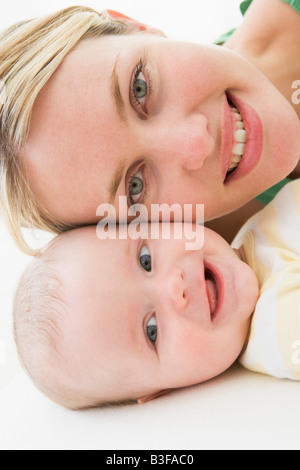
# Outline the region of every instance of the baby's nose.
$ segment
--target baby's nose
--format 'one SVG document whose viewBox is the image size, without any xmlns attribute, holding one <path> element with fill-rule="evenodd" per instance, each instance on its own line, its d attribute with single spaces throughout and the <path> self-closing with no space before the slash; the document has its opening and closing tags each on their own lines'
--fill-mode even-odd
<svg viewBox="0 0 300 470">
<path fill-rule="evenodd" d="M 187 289 L 184 272 L 181 268 L 175 268 L 166 276 L 165 283 L 165 294 L 167 299 L 172 305 L 174 307 L 178 310 L 183 310 L 187 306 L 188 300 Z"/>
</svg>

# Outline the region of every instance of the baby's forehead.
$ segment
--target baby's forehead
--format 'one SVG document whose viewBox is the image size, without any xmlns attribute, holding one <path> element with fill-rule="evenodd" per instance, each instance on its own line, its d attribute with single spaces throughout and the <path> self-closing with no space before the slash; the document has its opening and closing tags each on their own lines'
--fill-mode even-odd
<svg viewBox="0 0 300 470">
<path fill-rule="evenodd" d="M 111 239 L 101 240 L 97 237 L 95 227 L 88 227 L 71 232 L 60 237 L 56 244 L 51 247 L 45 256 L 55 261 L 56 267 L 65 290 L 69 296 L 75 298 L 79 295 L 84 295 L 87 300 L 94 297 L 93 290 L 104 293 L 111 292 L 112 286 L 128 276 L 128 263 L 131 256 L 129 240 Z"/>
<path fill-rule="evenodd" d="M 44 258 L 51 258 L 62 262 L 69 259 L 72 260 L 83 261 L 94 256 L 104 256 L 108 253 L 118 252 L 118 254 L 125 250 L 128 244 L 128 238 L 125 240 L 119 237 L 108 236 L 104 239 L 100 239 L 97 235 L 96 226 L 89 226 L 76 229 L 57 236 L 48 246 L 43 255 Z"/>
<path fill-rule="evenodd" d="M 126 252 L 126 243 L 122 240 L 107 240 L 102 241 L 96 240 L 95 245 L 91 243 L 94 239 L 84 234 L 79 244 L 75 243 L 73 248 L 68 255 L 58 260 L 58 270 L 64 294 L 67 320 L 64 333 L 71 350 L 77 348 L 76 344 L 84 345 L 85 355 L 89 356 L 89 347 L 94 350 L 96 344 L 102 344 L 102 353 L 107 349 L 118 357 L 126 351 L 127 340 L 121 341 L 123 328 L 121 325 L 128 323 L 128 315 L 130 311 L 138 311 L 140 307 L 139 297 L 133 295 L 137 288 L 134 277 L 128 275 L 129 271 L 127 264 L 122 261 L 126 258 L 120 256 L 120 252 L 114 248 L 120 246 L 122 253 Z M 80 251 L 81 244 L 84 240 L 89 241 L 87 249 Z M 116 343 L 112 340 L 116 337 Z M 97 245 L 101 246 L 98 251 Z"/>
</svg>

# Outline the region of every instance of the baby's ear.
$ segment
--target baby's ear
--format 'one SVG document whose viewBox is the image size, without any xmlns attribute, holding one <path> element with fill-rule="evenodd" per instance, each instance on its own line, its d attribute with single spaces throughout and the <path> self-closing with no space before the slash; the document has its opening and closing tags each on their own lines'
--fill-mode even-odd
<svg viewBox="0 0 300 470">
<path fill-rule="evenodd" d="M 144 404 L 154 399 L 158 398 L 167 394 L 171 393 L 173 389 L 168 389 L 157 392 L 153 394 L 148 395 L 138 399 L 138 404 Z"/>
</svg>

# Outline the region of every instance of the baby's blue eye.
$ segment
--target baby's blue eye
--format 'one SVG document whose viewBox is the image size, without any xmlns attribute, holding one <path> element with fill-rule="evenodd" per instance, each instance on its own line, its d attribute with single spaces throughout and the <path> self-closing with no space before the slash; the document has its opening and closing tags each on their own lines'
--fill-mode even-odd
<svg viewBox="0 0 300 470">
<path fill-rule="evenodd" d="M 153 316 L 149 321 L 147 324 L 147 335 L 151 342 L 154 343 L 156 342 L 157 338 L 157 325 L 155 316 Z"/>
<path fill-rule="evenodd" d="M 152 268 L 151 257 L 150 253 L 147 247 L 145 246 L 143 246 L 140 252 L 140 262 L 141 266 L 145 271 L 150 272 L 151 272 Z"/>
</svg>

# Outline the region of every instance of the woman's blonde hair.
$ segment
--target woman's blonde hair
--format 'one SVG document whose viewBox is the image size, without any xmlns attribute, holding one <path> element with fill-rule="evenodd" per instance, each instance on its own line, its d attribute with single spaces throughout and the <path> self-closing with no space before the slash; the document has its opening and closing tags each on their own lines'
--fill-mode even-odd
<svg viewBox="0 0 300 470">
<path fill-rule="evenodd" d="M 109 34 L 128 34 L 135 29 L 130 22 L 111 18 L 108 14 L 101 14 L 88 7 L 74 6 L 45 17 L 21 22 L 14 25 L 0 35 L 0 182 L 0 200 L 2 212 L 11 233 L 18 246 L 27 254 L 36 254 L 25 242 L 21 227 L 37 228 L 59 234 L 74 227 L 54 218 L 42 206 L 33 194 L 22 170 L 22 163 L 20 157 L 20 150 L 28 135 L 31 113 L 36 98 L 39 92 L 59 66 L 68 53 L 83 39 L 94 38 Z"/>
</svg>

